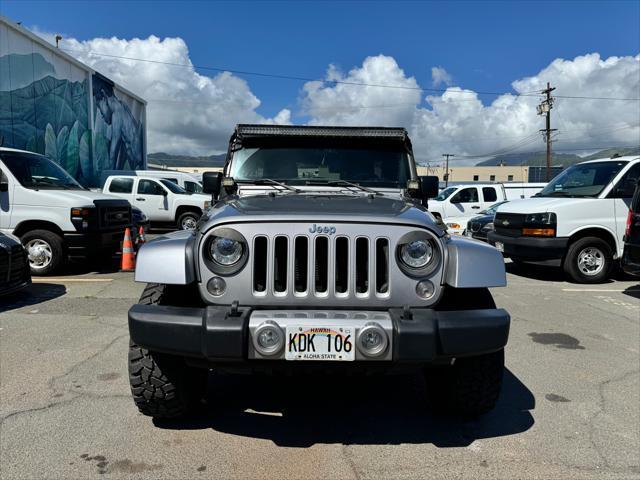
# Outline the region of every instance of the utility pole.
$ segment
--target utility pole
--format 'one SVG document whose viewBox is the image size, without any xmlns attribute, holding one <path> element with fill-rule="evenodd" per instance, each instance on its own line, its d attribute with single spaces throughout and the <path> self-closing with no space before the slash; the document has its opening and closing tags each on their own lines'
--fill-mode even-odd
<svg viewBox="0 0 640 480">
<path fill-rule="evenodd" d="M 445 189 L 448 185 L 449 175 L 449 157 L 453 157 L 456 155 L 452 154 L 447 154 L 449 153 L 445 154 L 442 154 L 443 157 L 446 157 L 446 163 L 444 179 L 445 181 Z"/>
<path fill-rule="evenodd" d="M 540 130 L 543 134 L 546 144 L 546 177 L 547 183 L 551 178 L 551 159 L 552 153 L 551 149 L 552 143 L 552 132 L 558 130 L 551 128 L 551 120 L 550 116 L 554 100 L 550 93 L 556 88 L 554 87 L 550 87 L 550 83 L 547 81 L 547 88 L 541 92 L 547 96 L 537 107 L 537 111 L 538 115 L 546 115 L 546 128 Z"/>
</svg>

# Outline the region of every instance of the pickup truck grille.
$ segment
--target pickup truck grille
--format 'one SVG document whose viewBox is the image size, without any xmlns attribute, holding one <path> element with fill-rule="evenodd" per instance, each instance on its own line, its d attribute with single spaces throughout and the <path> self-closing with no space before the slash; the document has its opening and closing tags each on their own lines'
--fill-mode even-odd
<svg viewBox="0 0 640 480">
<path fill-rule="evenodd" d="M 261 235 L 254 237 L 252 266 L 253 296 L 263 296 L 270 293 L 276 296 L 283 296 L 291 293 L 297 297 L 313 296 L 318 297 L 367 297 L 371 296 L 384 297 L 389 295 L 389 240 L 384 237 L 360 237 L 299 235 L 292 238 L 283 235 L 272 237 Z"/>
<path fill-rule="evenodd" d="M 507 236 L 513 237 L 517 237 L 521 236 L 525 218 L 525 214 L 502 213 L 498 212 L 495 216 L 494 221 L 494 226 L 496 233 Z"/>
</svg>

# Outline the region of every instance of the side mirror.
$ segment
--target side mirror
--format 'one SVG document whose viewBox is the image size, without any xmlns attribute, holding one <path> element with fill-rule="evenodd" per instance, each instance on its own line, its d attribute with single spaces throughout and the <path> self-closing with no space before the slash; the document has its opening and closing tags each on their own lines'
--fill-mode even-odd
<svg viewBox="0 0 640 480">
<path fill-rule="evenodd" d="M 167 195 L 168 197 L 168 191 L 164 189 L 162 189 L 162 195 L 166 197 Z"/>
<path fill-rule="evenodd" d="M 213 200 L 217 200 L 220 194 L 222 182 L 223 174 L 222 172 L 204 172 L 202 180 L 202 188 L 204 193 L 212 195 Z"/>
<path fill-rule="evenodd" d="M 424 201 L 437 196 L 439 192 L 439 176 L 420 176 L 421 191 L 422 195 Z"/>
<path fill-rule="evenodd" d="M 9 185 L 7 176 L 2 172 L 0 172 L 0 192 L 8 192 L 9 188 Z"/>
</svg>

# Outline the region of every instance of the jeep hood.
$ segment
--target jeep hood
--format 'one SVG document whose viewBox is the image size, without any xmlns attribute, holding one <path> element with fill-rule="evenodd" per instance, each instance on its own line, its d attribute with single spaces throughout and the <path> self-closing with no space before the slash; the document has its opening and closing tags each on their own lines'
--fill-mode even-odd
<svg viewBox="0 0 640 480">
<path fill-rule="evenodd" d="M 329 194 L 323 195 L 291 194 L 279 194 L 274 196 L 266 195 L 245 196 L 220 202 L 206 213 L 207 226 L 223 222 L 252 221 L 258 222 L 273 221 L 318 222 L 352 222 L 413 224 L 419 226 L 435 226 L 435 222 L 431 214 L 423 208 L 401 200 L 377 196 L 372 198 L 365 195 L 347 195 Z"/>
</svg>

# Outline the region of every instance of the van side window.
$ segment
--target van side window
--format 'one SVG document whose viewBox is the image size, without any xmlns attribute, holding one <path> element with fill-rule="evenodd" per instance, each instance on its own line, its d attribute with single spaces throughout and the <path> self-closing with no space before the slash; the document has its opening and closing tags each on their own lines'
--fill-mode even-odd
<svg viewBox="0 0 640 480">
<path fill-rule="evenodd" d="M 473 187 L 471 188 L 465 188 L 461 190 L 452 198 L 451 203 L 473 203 L 478 202 L 478 195 L 477 188 Z"/>
<path fill-rule="evenodd" d="M 133 189 L 133 178 L 113 178 L 109 187 L 109 191 L 115 193 L 131 193 Z"/>
<path fill-rule="evenodd" d="M 611 193 L 607 196 L 610 198 L 629 198 L 633 197 L 634 192 L 640 178 L 640 163 L 637 163 L 630 168 L 611 191 Z"/>
<path fill-rule="evenodd" d="M 495 188 L 489 187 L 483 187 L 482 191 L 484 200 L 486 202 L 493 202 L 497 201 L 497 196 Z"/>
<path fill-rule="evenodd" d="M 189 181 L 185 181 L 184 184 L 184 188 L 187 192 L 194 193 L 202 193 L 202 188 L 199 183 Z"/>
<path fill-rule="evenodd" d="M 137 194 L 155 195 L 163 195 L 164 190 L 157 182 L 150 180 L 143 179 L 139 181 Z"/>
</svg>

